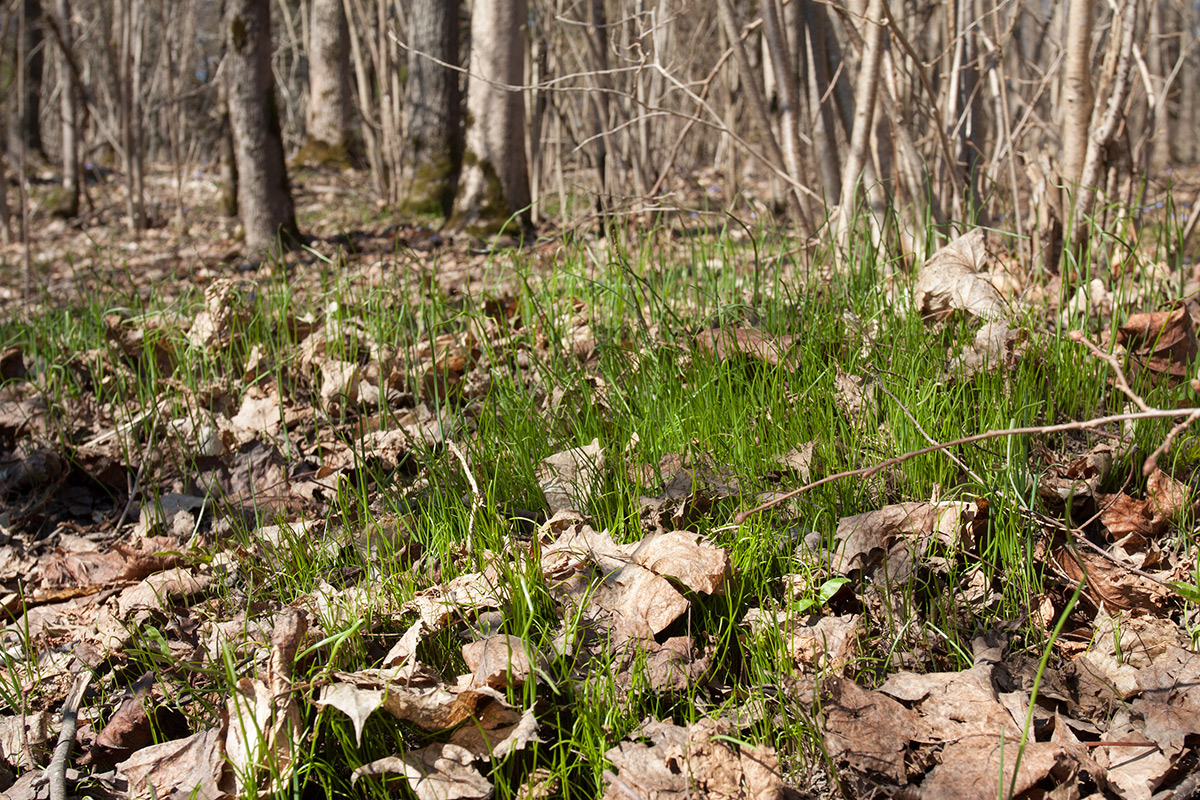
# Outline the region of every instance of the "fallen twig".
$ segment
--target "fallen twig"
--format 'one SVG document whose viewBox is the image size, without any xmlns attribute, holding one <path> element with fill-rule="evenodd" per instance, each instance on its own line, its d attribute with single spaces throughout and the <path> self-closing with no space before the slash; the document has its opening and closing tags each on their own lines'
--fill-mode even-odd
<svg viewBox="0 0 1200 800">
<path fill-rule="evenodd" d="M 67 800 L 66 770 L 77 727 L 79 707 L 93 676 L 91 670 L 86 667 L 77 677 L 62 707 L 62 720 L 60 734 L 51 760 L 44 773 L 48 780 L 49 786 L 50 800 Z"/>
</svg>

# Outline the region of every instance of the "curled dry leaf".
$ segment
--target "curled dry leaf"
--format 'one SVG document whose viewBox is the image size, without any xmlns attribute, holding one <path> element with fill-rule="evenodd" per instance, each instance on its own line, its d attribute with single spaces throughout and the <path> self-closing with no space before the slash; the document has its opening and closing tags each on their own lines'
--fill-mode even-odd
<svg viewBox="0 0 1200 800">
<path fill-rule="evenodd" d="M 1191 486 L 1176 480 L 1156 467 L 1147 480 L 1147 497 L 1154 512 L 1169 520 L 1174 520 L 1186 510 L 1194 512 L 1196 505 L 1195 494 Z"/>
<path fill-rule="evenodd" d="M 900 503 L 839 520 L 835 534 L 840 550 L 834 562 L 834 569 L 843 576 L 853 570 L 867 570 L 885 555 L 899 555 L 901 549 L 907 553 L 922 553 L 931 545 L 935 543 L 947 549 L 956 549 L 964 536 L 971 537 L 973 524 L 982 516 L 978 504 L 962 501 L 948 501 L 939 503 L 923 502 Z"/>
<path fill-rule="evenodd" d="M 308 626 L 305 616 L 295 609 L 286 608 L 276 617 L 272 633 L 272 647 L 266 680 L 241 678 L 227 704 L 229 722 L 225 750 L 238 792 L 263 788 L 269 793 L 280 792 L 287 786 L 296 767 L 294 753 L 301 735 L 302 725 L 300 706 L 292 691 L 291 676 L 295 655 Z"/>
<path fill-rule="evenodd" d="M 1198 344 L 1194 324 L 1186 306 L 1181 305 L 1171 311 L 1133 314 L 1121 325 L 1118 332 L 1118 342 L 1126 347 L 1134 364 L 1157 374 L 1164 374 L 1175 380 L 1181 380 L 1187 377 L 1187 370 L 1197 356 Z"/>
<path fill-rule="evenodd" d="M 188 737 L 145 747 L 117 766 L 117 770 L 129 783 L 129 798 L 140 800 L 156 797 L 162 800 L 220 800 L 230 795 L 220 788 L 225 767 L 224 752 L 224 733 L 218 729 L 206 729 Z"/>
<path fill-rule="evenodd" d="M 1005 315 L 1005 305 L 1002 297 L 984 273 L 989 260 L 982 230 L 976 229 L 953 240 L 933 254 L 921 268 L 913 290 L 915 307 L 925 320 L 943 321 L 956 311 L 961 311 L 982 319 L 997 319 Z"/>
<path fill-rule="evenodd" d="M 490 796 L 494 787 L 472 764 L 476 756 L 465 748 L 452 743 L 436 743 L 401 756 L 390 756 L 366 764 L 354 770 L 351 777 L 352 784 L 367 776 L 399 776 L 406 779 L 419 800 L 471 800 Z"/>
</svg>

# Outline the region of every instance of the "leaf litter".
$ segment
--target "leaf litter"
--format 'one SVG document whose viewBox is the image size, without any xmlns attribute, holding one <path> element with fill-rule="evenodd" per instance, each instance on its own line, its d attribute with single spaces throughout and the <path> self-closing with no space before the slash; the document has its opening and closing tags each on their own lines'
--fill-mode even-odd
<svg viewBox="0 0 1200 800">
<path fill-rule="evenodd" d="M 445 553 L 426 549 L 410 516 L 366 526 L 332 504 L 346 482 L 369 481 L 363 462 L 408 480 L 399 490 L 417 507 L 434 493 L 428 464 L 479 428 L 480 401 L 510 367 L 554 412 L 573 402 L 541 372 L 530 350 L 560 348 L 590 370 L 603 343 L 582 301 L 567 316 L 566 331 L 521 315 L 510 294 L 461 331 L 424 331 L 405 353 L 377 340 L 361 309 L 341 304 L 283 321 L 295 353 L 252 350 L 237 364 L 238 385 L 175 387 L 178 403 L 72 408 L 80 433 L 64 448 L 38 387 L 43 367 L 14 347 L 0 357 L 1 490 L 16 502 L 0 518 L 6 684 L 27 696 L 0 721 L 0 764 L 13 775 L 5 797 L 36 797 L 29 775 L 47 762 L 59 722 L 55 713 L 80 666 L 104 673 L 108 695 L 90 695 L 77 740 L 95 792 L 134 797 L 221 797 L 275 793 L 292 781 L 317 719 L 346 721 L 356 748 L 386 721 L 405 726 L 405 745 L 352 766 L 351 782 L 403 783 L 419 798 L 489 797 L 513 773 L 528 797 L 564 792 L 536 755 L 556 745 L 556 697 L 603 671 L 620 691 L 698 699 L 678 725 L 679 706 L 613 734 L 598 765 L 606 797 L 799 797 L 814 789 L 796 778 L 796 754 L 751 740 L 755 722 L 800 704 L 811 717 L 830 787 L 850 796 L 1151 798 L 1185 785 L 1197 761 L 1200 663 L 1178 621 L 1179 589 L 1193 582 L 1194 562 L 1167 538 L 1189 524 L 1197 504 L 1189 475 L 1154 470 L 1141 494 L 1113 481 L 1115 468 L 1130 458 L 1125 442 L 1040 453 L 1035 494 L 1046 512 L 1036 554 L 1050 575 L 1026 613 L 1046 633 L 1067 619 L 1046 666 L 1009 630 L 977 634 L 960 669 L 937 671 L 930 643 L 913 634 L 896 636 L 886 657 L 870 651 L 890 613 L 908 630 L 921 629 L 930 607 L 901 601 L 904 587 L 952 597 L 968 623 L 998 595 L 987 552 L 991 518 L 986 498 L 908 498 L 837 518 L 827 537 L 798 534 L 788 568 L 748 603 L 731 547 L 702 524 L 713 509 L 763 488 L 734 472 L 702 445 L 644 464 L 619 442 L 547 440 L 542 461 L 529 466 L 548 512 L 493 552 L 473 543 Z M 945 380 L 968 381 L 1030 358 L 1030 330 L 1012 327 L 1012 305 L 995 287 L 998 268 L 977 231 L 936 252 L 918 273 L 912 309 L 934 325 L 960 314 L 983 323 L 968 347 L 948 353 Z M 232 352 L 251 322 L 250 287 L 219 277 L 208 282 L 196 316 L 118 314 L 105 319 L 107 349 L 78 355 L 114 376 L 178 369 L 181 342 L 194 351 Z M 1192 311 L 1183 306 L 1127 316 L 1114 341 L 1151 380 L 1187 381 L 1197 352 Z M 746 323 L 704 329 L 694 337 L 696 351 L 733 369 L 794 368 L 801 340 Z M 364 562 L 290 593 L 288 604 L 251 599 L 242 589 L 268 555 L 294 552 L 298 545 L 332 563 Z M 746 718 L 711 698 L 744 699 L 744 677 L 722 660 L 763 640 L 779 641 L 776 697 Z M 831 375 L 833 403 L 854 427 L 878 422 L 886 404 L 873 376 L 841 372 Z M 508 625 L 527 578 L 543 584 L 559 623 L 542 637 Z M 637 519 L 620 526 L 598 511 L 614 473 L 636 486 Z M 377 643 L 353 670 L 334 666 L 335 632 L 356 624 Z M 780 475 L 806 483 L 828 470 L 809 441 L 779 456 Z M 413 584 L 404 602 L 390 606 L 367 591 L 388 564 L 402 564 Z M 173 668 L 132 676 L 124 666 L 147 640 Z M 489 497 L 449 498 L 473 519 L 505 516 Z M 703 622 L 721 604 L 736 604 L 737 631 L 719 635 Z M 199 682 L 202 669 L 231 672 L 229 684 Z M 585 386 L 598 398 L 606 382 L 595 373 Z"/>
</svg>

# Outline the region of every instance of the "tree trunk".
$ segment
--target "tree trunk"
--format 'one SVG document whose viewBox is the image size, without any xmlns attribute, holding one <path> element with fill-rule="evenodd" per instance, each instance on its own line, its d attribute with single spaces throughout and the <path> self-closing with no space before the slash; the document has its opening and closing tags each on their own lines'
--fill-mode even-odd
<svg viewBox="0 0 1200 800">
<path fill-rule="evenodd" d="M 63 196 L 57 206 L 56 213 L 71 219 L 78 215 L 80 195 L 80 174 L 78 138 L 78 116 L 77 91 L 71 64 L 73 44 L 73 25 L 69 0 L 57 0 L 57 11 L 60 40 L 60 74 L 62 82 L 60 93 L 61 101 L 62 134 L 61 151 Z"/>
<path fill-rule="evenodd" d="M 45 156 L 40 124 L 40 103 L 44 65 L 44 34 L 42 24 L 43 14 L 41 0 L 23 0 L 24 12 L 23 51 L 24 63 L 24 102 L 16 133 L 23 139 L 26 153 L 44 160 Z"/>
<path fill-rule="evenodd" d="M 1068 186 L 1075 186 L 1080 180 L 1088 145 L 1088 136 L 1094 104 L 1091 82 L 1090 51 L 1094 12 L 1093 0 L 1070 0 L 1066 44 L 1063 133 L 1062 138 L 1062 178 Z"/>
<path fill-rule="evenodd" d="M 299 237 L 285 162 L 271 66 L 270 0 L 227 0 L 225 18 L 229 116 L 233 137 L 238 178 L 238 206 L 248 249 L 258 252 L 273 249 L 277 243 L 285 248 L 295 245 Z"/>
<path fill-rule="evenodd" d="M 470 79 L 467 98 L 468 117 L 463 170 L 449 227 L 476 236 L 496 235 L 515 216 L 519 233 L 531 229 L 528 207 L 531 197 L 524 144 L 524 101 L 519 86 L 523 72 L 526 13 L 525 0 L 476 0 L 471 19 Z"/>
<path fill-rule="evenodd" d="M 351 113 L 349 31 L 343 0 L 312 0 L 308 57 L 309 93 L 307 112 L 306 140 L 296 157 L 297 162 L 345 168 L 354 162 L 350 128 Z"/>
<path fill-rule="evenodd" d="M 400 201 L 405 210 L 416 213 L 431 213 L 449 217 L 453 207 L 455 185 L 462 159 L 461 98 L 458 73 L 432 59 L 451 64 L 459 64 L 459 2 L 455 0 L 413 0 L 410 19 L 407 84 L 405 88 L 404 121 L 405 140 L 401 149 L 401 180 Z"/>
<path fill-rule="evenodd" d="M 849 243 L 851 224 L 854 220 L 856 197 L 866 167 L 870 135 L 873 127 L 874 109 L 884 44 L 883 33 L 884 26 L 882 0 L 870 0 L 863 23 L 864 41 L 860 69 L 855 92 L 855 112 L 849 149 L 841 178 L 842 195 L 839 204 L 838 237 L 839 244 L 843 250 Z"/>
</svg>

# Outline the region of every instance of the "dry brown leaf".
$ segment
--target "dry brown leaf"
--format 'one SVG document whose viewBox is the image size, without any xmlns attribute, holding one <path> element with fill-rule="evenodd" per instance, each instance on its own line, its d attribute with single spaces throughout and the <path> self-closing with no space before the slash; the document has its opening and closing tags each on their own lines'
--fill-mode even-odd
<svg viewBox="0 0 1200 800">
<path fill-rule="evenodd" d="M 492 784 L 471 764 L 476 758 L 469 750 L 452 743 L 437 743 L 401 756 L 390 756 L 366 764 L 354 770 L 351 777 L 353 783 L 366 776 L 400 776 L 406 778 L 412 790 L 420 800 L 468 800 L 489 797 L 493 790 Z"/>
<path fill-rule="evenodd" d="M 230 795 L 220 788 L 225 765 L 224 754 L 224 733 L 217 729 L 207 729 L 185 738 L 145 747 L 117 766 L 117 771 L 129 782 L 129 797 L 139 800 L 155 797 L 165 800 L 222 800 Z"/>
<path fill-rule="evenodd" d="M 1147 497 L 1154 512 L 1169 520 L 1174 520 L 1185 510 L 1194 511 L 1196 506 L 1195 494 L 1192 487 L 1177 480 L 1156 467 L 1147 480 Z"/>
<path fill-rule="evenodd" d="M 675 579 L 693 591 L 709 595 L 717 594 L 721 591 L 730 568 L 728 554 L 725 550 L 704 541 L 700 535 L 684 531 L 672 531 L 666 533 L 646 535 L 633 552 L 631 557 L 634 562 L 657 574 Z"/>
<path fill-rule="evenodd" d="M 1187 369 L 1196 358 L 1198 345 L 1194 324 L 1186 306 L 1181 305 L 1169 312 L 1142 313 L 1131 315 L 1119 328 L 1117 341 L 1128 349 L 1134 364 L 1157 374 L 1165 374 L 1174 379 L 1181 380 L 1188 376 Z"/>
<path fill-rule="evenodd" d="M 520 712 L 497 703 L 493 703 L 486 706 L 478 718 L 469 721 L 451 735 L 450 742 L 469 750 L 478 760 L 503 759 L 509 754 L 522 749 L 529 744 L 542 741 L 537 735 L 538 725 L 533 707 Z"/>
<path fill-rule="evenodd" d="M 117 600 L 119 618 L 126 619 L 136 611 L 160 611 L 177 600 L 194 597 L 208 590 L 214 580 L 208 575 L 199 575 L 181 568 L 174 568 L 150 576 L 133 586 L 122 591 Z"/>
<path fill-rule="evenodd" d="M 553 454 L 543 459 L 537 473 L 538 479 L 552 514 L 566 510 L 585 511 L 597 484 L 605 462 L 604 453 L 598 439 L 594 439 L 591 443 L 585 446 L 573 448 Z"/>
<path fill-rule="evenodd" d="M 464 645 L 462 649 L 463 658 L 472 673 L 472 681 L 475 686 L 488 686 L 495 689 L 522 686 L 532 672 L 528 650 L 529 646 L 519 637 L 507 635 L 496 635 L 487 637 Z"/>
<path fill-rule="evenodd" d="M 834 676 L 822 682 L 823 712 L 822 731 L 825 748 L 831 761 L 839 770 L 846 769 L 863 776 L 868 785 L 878 782 L 895 787 L 906 786 L 916 774 L 910 774 L 905 760 L 911 742 L 923 743 L 933 741 L 932 729 L 919 714 L 885 695 L 863 689 L 852 681 Z"/>
<path fill-rule="evenodd" d="M 729 328 L 706 329 L 696 335 L 696 344 L 700 350 L 722 361 L 726 360 L 734 356 L 740 356 L 764 362 L 772 366 L 790 362 L 799 337 L 794 335 L 774 336 L 753 328 L 746 328 L 735 325 Z"/>
<path fill-rule="evenodd" d="M 362 730 L 368 717 L 382 705 L 386 694 L 385 689 L 363 688 L 350 683 L 334 683 L 322 687 L 320 697 L 312 702 L 319 707 L 334 707 L 349 717 L 354 727 L 357 743 L 361 745 Z"/>
<path fill-rule="evenodd" d="M 48 761 L 54 746 L 54 739 L 51 729 L 53 715 L 47 711 L 37 711 L 23 716 L 19 715 L 0 718 L 0 759 L 21 770 L 29 770 L 42 766 Z"/>
<path fill-rule="evenodd" d="M 779 800 L 796 795 L 783 784 L 774 750 L 770 748 L 731 743 L 728 739 L 732 729 L 728 720 L 703 719 L 689 727 L 675 726 L 669 722 L 644 722 L 637 733 L 651 740 L 651 744 L 624 741 L 604 754 L 618 772 L 605 772 L 608 787 L 604 795 L 605 800 L 626 800 L 631 797 L 644 797 L 659 800 L 686 800 L 697 797 L 718 798 L 722 800 L 758 799 Z"/>
<path fill-rule="evenodd" d="M 302 720 L 299 702 L 292 692 L 291 674 L 296 653 L 308 627 L 306 617 L 296 609 L 286 608 L 276 616 L 272 633 L 272 650 L 268 662 L 266 680 L 243 678 L 236 683 L 234 693 L 227 702 L 228 723 L 225 750 L 238 792 L 263 789 L 270 793 L 280 792 L 287 786 L 296 767 L 294 753 L 301 738 Z"/>
<path fill-rule="evenodd" d="M 953 240 L 934 253 L 920 269 L 913 291 L 915 308 L 925 320 L 943 321 L 957 310 L 985 320 L 997 319 L 1004 316 L 1006 312 L 1004 300 L 984 272 L 989 260 L 982 230 L 976 229 Z"/>
<path fill-rule="evenodd" d="M 1173 594 L 1169 588 L 1161 583 L 1156 583 L 1132 571 L 1127 567 L 1095 553 L 1080 550 L 1071 551 L 1064 547 L 1056 550 L 1053 557 L 1066 575 L 1073 581 L 1083 581 L 1085 568 L 1087 579 L 1084 591 L 1096 608 L 1103 607 L 1109 611 L 1133 611 L 1140 614 L 1150 614 L 1159 612 L 1173 601 Z"/>
<path fill-rule="evenodd" d="M 844 575 L 856 569 L 867 570 L 886 554 L 898 555 L 899 550 L 921 555 L 934 542 L 949 550 L 957 548 L 964 533 L 968 534 L 980 511 L 976 504 L 962 501 L 948 501 L 939 503 L 915 502 L 897 504 L 839 520 L 835 535 L 839 550 L 833 566 L 837 572 Z"/>
<path fill-rule="evenodd" d="M 1100 520 L 1112 541 L 1124 541 L 1123 546 L 1127 552 L 1144 550 L 1148 540 L 1156 538 L 1167 529 L 1167 519 L 1157 511 L 1149 500 L 1137 500 L 1124 493 L 1114 495 L 1096 494 L 1096 501 L 1101 507 Z"/>
<path fill-rule="evenodd" d="M 969 738 L 947 744 L 941 755 L 941 762 L 920 785 L 921 800 L 995 800 L 999 788 L 1002 797 L 1021 797 L 1051 775 L 1058 786 L 1073 787 L 1081 780 L 1080 772 L 1090 774 L 1093 783 L 1104 772 L 1089 756 L 1082 746 L 1067 747 L 1059 743 L 1026 741 L 1020 760 L 1019 771 L 1013 781 L 1020 739 L 1005 739 L 1005 746 L 1001 749 L 996 739 Z"/>
</svg>

